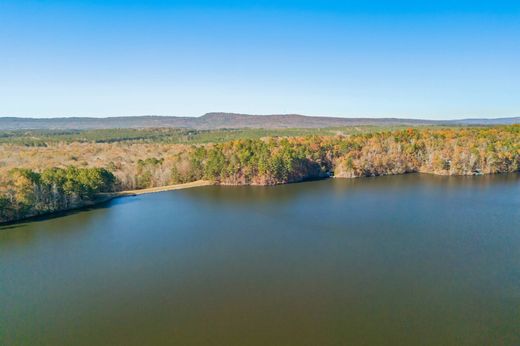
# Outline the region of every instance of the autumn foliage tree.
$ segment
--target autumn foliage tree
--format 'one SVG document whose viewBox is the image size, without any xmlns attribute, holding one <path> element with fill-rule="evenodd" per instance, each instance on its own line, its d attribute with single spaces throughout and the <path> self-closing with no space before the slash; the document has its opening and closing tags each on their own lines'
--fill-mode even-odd
<svg viewBox="0 0 520 346">
<path fill-rule="evenodd" d="M 80 206 L 93 200 L 98 193 L 123 189 L 146 188 L 205 179 L 221 184 L 250 184 L 267 185 L 280 184 L 324 177 L 333 174 L 337 177 L 349 178 L 418 172 L 445 175 L 470 175 L 515 172 L 520 171 L 520 125 L 480 128 L 413 128 L 394 131 L 372 132 L 353 135 L 289 137 L 274 137 L 250 139 L 239 139 L 226 142 L 194 145 L 184 145 L 157 143 L 119 143 L 115 144 L 79 143 L 62 143 L 52 146 L 23 148 L 12 145 L 8 147 L 10 155 L 2 157 L 0 151 L 0 222 Z M 51 160 L 59 154 L 76 164 L 62 167 L 49 167 L 48 161 L 42 161 L 41 156 Z M 18 165 L 13 169 L 6 170 L 1 167 L 13 163 Z"/>
</svg>

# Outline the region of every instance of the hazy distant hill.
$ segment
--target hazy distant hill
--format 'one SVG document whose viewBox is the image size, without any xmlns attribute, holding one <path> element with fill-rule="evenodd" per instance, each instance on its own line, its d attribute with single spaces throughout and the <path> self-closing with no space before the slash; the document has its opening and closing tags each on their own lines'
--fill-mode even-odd
<svg viewBox="0 0 520 346">
<path fill-rule="evenodd" d="M 499 118 L 477 119 L 473 119 L 453 120 L 447 122 L 453 124 L 468 125 L 505 125 L 520 124 L 520 117 L 510 117 L 506 118 Z"/>
<path fill-rule="evenodd" d="M 453 120 L 444 121 L 390 118 L 348 118 L 307 116 L 294 114 L 274 115 L 253 115 L 229 113 L 209 113 L 199 117 L 153 116 L 139 116 L 96 118 L 83 117 L 49 118 L 42 119 L 34 118 L 0 117 L 0 130 L 35 129 L 98 129 L 121 128 L 148 128 L 169 127 L 203 129 L 242 128 L 320 128 L 342 126 L 375 125 L 379 126 L 404 125 L 484 125 L 520 123 L 520 117 L 510 118 Z"/>
</svg>

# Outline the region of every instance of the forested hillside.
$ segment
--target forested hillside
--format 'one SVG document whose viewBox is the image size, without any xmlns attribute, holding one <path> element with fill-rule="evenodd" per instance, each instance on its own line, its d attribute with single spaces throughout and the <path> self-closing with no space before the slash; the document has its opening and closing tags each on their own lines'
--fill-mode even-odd
<svg viewBox="0 0 520 346">
<path fill-rule="evenodd" d="M 329 176 L 347 178 L 418 172 L 447 175 L 472 175 L 514 172 L 520 171 L 520 125 L 500 127 L 455 129 L 409 129 L 394 131 L 373 132 L 351 135 L 255 138 L 194 145 L 136 142 L 97 143 L 93 142 L 52 142 L 43 146 L 30 146 L 14 144 L 0 144 L 0 222 L 76 207 L 95 201 L 97 193 L 104 192 L 153 187 L 205 179 L 221 184 L 248 184 L 267 185 L 288 183 Z"/>
</svg>

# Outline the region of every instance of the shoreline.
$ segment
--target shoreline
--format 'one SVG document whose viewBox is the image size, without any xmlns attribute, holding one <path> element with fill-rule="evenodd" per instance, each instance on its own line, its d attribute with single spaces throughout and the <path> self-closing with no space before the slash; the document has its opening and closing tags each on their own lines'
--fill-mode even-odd
<svg viewBox="0 0 520 346">
<path fill-rule="evenodd" d="M 35 215 L 27 216 L 23 218 L 5 222 L 0 222 L 0 228 L 3 227 L 13 225 L 24 222 L 36 221 L 40 219 L 44 219 L 64 216 L 71 212 L 78 211 L 106 203 L 116 198 L 136 196 L 140 195 L 163 192 L 186 189 L 191 188 L 214 185 L 213 182 L 205 180 L 199 180 L 193 182 L 156 187 L 136 190 L 127 190 L 123 191 L 98 194 L 94 200 L 90 201 L 86 201 L 81 205 L 65 209 Z"/>
<path fill-rule="evenodd" d="M 0 228 L 24 222 L 36 221 L 40 219 L 44 219 L 64 216 L 71 212 L 78 211 L 106 203 L 114 199 L 122 197 L 127 197 L 178 190 L 207 186 L 219 185 L 224 186 L 274 186 L 307 182 L 311 181 L 333 179 L 352 179 L 391 176 L 413 174 L 422 174 L 446 177 L 456 176 L 463 177 L 478 177 L 494 175 L 511 174 L 520 173 L 520 172 L 503 172 L 465 175 L 442 174 L 431 172 L 405 172 L 407 173 L 389 174 L 370 176 L 348 177 L 339 175 L 339 176 L 332 175 L 332 176 L 316 179 L 306 179 L 298 181 L 272 185 L 240 184 L 224 184 L 206 180 L 200 180 L 192 182 L 135 190 L 127 190 L 123 191 L 98 194 L 94 200 L 90 201 L 85 201 L 84 204 L 66 209 L 35 215 L 25 217 L 20 219 L 4 222 L 0 222 Z"/>
</svg>

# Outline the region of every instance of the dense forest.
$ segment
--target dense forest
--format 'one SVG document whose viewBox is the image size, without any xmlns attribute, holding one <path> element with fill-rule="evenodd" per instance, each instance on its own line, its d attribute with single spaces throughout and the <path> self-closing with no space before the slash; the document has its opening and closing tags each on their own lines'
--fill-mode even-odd
<svg viewBox="0 0 520 346">
<path fill-rule="evenodd" d="M 173 157 L 172 172 L 173 181 L 183 182 L 203 178 L 226 184 L 278 184 L 331 175 L 347 178 L 418 172 L 448 175 L 471 175 L 518 171 L 520 167 L 520 125 L 500 128 L 427 130 L 413 129 L 389 132 L 371 133 L 350 136 L 322 137 L 318 136 L 261 140 L 240 140 L 207 146 L 193 147 Z"/>
<path fill-rule="evenodd" d="M 19 168 L 9 171 L 8 176 L 3 178 L 7 181 L 0 186 L 0 221 L 6 221 L 83 206 L 87 203 L 94 201 L 96 194 L 103 192 L 109 192 L 114 190 L 115 176 L 104 168 L 76 168 L 71 166 L 65 169 L 59 168 L 49 168 L 40 173 L 27 169 Z"/>
<path fill-rule="evenodd" d="M 190 145 L 180 144 L 130 142 L 101 143 L 59 142 L 36 147 L 16 144 L 3 144 L 0 159 L 0 222 L 76 207 L 95 201 L 99 193 L 121 190 L 146 188 L 205 179 L 221 184 L 246 184 L 267 185 L 280 184 L 330 176 L 347 178 L 418 172 L 447 175 L 473 175 L 512 172 L 520 171 L 520 125 L 479 128 L 412 128 L 393 131 L 369 132 L 351 135 L 338 134 L 333 136 L 272 137 L 234 140 L 223 142 Z"/>
</svg>

